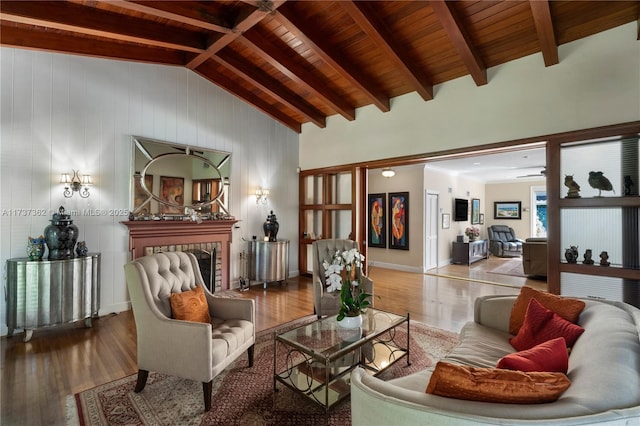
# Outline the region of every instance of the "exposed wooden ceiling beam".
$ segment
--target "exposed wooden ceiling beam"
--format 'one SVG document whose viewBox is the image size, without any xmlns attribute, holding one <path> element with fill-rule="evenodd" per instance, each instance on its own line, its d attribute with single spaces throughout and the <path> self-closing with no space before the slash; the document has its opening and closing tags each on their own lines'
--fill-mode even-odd
<svg viewBox="0 0 640 426">
<path fill-rule="evenodd" d="M 487 84 L 487 76 L 486 67 L 478 52 L 474 47 L 469 36 L 464 27 L 461 21 L 453 9 L 453 6 L 447 2 L 442 0 L 433 0 L 430 4 L 446 32 L 450 40 L 458 52 L 475 82 L 479 86 Z"/>
<path fill-rule="evenodd" d="M 245 32 L 265 18 L 269 14 L 274 13 L 276 9 L 282 5 L 286 0 L 264 0 L 255 2 L 256 9 L 252 10 L 246 17 L 239 17 L 237 22 L 232 32 L 225 34 L 209 46 L 205 52 L 199 54 L 188 62 L 186 66 L 191 69 L 195 69 L 205 61 L 214 55 Z"/>
<path fill-rule="evenodd" d="M 266 73 L 239 58 L 227 50 L 220 52 L 214 57 L 209 59 L 229 69 L 266 93 L 304 116 L 312 122 L 322 128 L 326 127 L 326 119 L 323 114 L 305 101 L 300 96 L 288 89 Z"/>
<path fill-rule="evenodd" d="M 389 97 L 381 90 L 380 86 L 367 76 L 356 66 L 348 60 L 346 56 L 337 49 L 331 46 L 325 41 L 327 38 L 317 31 L 313 22 L 307 22 L 295 14 L 292 10 L 288 9 L 284 10 L 282 8 L 275 14 L 274 18 L 289 31 L 307 46 L 326 63 L 347 80 L 370 99 L 381 111 L 386 112 L 390 110 L 390 104 Z"/>
<path fill-rule="evenodd" d="M 149 5 L 154 3 L 144 2 L 137 2 L 126 0 L 110 0 L 108 3 L 124 9 L 154 16 L 204 29 L 220 33 L 229 33 L 233 30 L 228 24 L 221 22 L 212 22 L 213 18 L 208 16 L 208 20 L 193 18 L 156 8 Z"/>
<path fill-rule="evenodd" d="M 294 51 L 285 45 L 277 47 L 272 43 L 267 41 L 254 32 L 248 31 L 238 40 L 250 48 L 252 52 L 269 62 L 271 66 L 277 69 L 291 79 L 313 93 L 325 103 L 348 120 L 351 121 L 355 119 L 355 108 L 347 103 L 343 98 L 328 87 L 326 83 L 319 78 L 315 76 L 301 65 L 290 59 L 296 55 Z"/>
<path fill-rule="evenodd" d="M 188 51 L 198 53 L 204 51 L 205 45 L 205 40 L 187 31 L 177 28 L 167 31 L 164 25 L 103 11 L 92 10 L 88 8 L 70 3 L 57 1 L 40 1 L 37 8 L 32 7 L 29 3 L 17 1 L 3 1 L 0 13 L 0 18 L 4 20 L 29 25 L 45 27 L 65 31 L 160 47 Z"/>
<path fill-rule="evenodd" d="M 210 60 L 194 71 L 206 79 L 212 82 L 220 87 L 224 90 L 236 96 L 242 100 L 252 105 L 266 114 L 298 133 L 301 133 L 301 124 L 291 118 L 246 89 L 239 85 L 231 79 L 218 72 L 210 64 L 213 62 Z"/>
<path fill-rule="evenodd" d="M 558 51 L 549 4 L 547 0 L 530 0 L 530 5 L 535 26 L 544 60 L 545 66 L 549 66 L 557 64 L 559 62 Z"/>
<path fill-rule="evenodd" d="M 384 22 L 377 18 L 366 2 L 350 1 L 343 1 L 339 3 L 349 14 L 356 23 L 367 35 L 384 53 L 388 57 L 396 63 L 398 71 L 402 73 L 414 90 L 425 100 L 429 100 L 433 99 L 433 89 L 429 79 L 427 77 L 410 59 L 406 48 L 396 41 L 392 32 Z"/>
<path fill-rule="evenodd" d="M 64 53 L 103 58 L 127 60 L 131 61 L 183 66 L 185 59 L 184 52 L 175 51 L 132 44 L 125 44 L 105 39 L 101 40 L 60 33 L 53 37 L 47 31 L 36 31 L 22 27 L 18 27 L 14 24 L 3 21 L 0 30 L 0 36 L 3 46 L 7 46 L 52 51 Z"/>
</svg>

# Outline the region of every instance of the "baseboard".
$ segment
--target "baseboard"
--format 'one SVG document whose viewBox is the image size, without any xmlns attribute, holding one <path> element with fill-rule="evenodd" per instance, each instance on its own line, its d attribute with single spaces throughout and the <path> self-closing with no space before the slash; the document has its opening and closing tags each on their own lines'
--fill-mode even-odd
<svg viewBox="0 0 640 426">
<path fill-rule="evenodd" d="M 415 267 L 411 266 L 394 264 L 382 262 L 376 262 L 370 262 L 369 265 L 371 267 L 378 267 L 388 269 L 396 270 L 406 272 L 419 273 L 423 273 L 422 267 Z"/>
</svg>

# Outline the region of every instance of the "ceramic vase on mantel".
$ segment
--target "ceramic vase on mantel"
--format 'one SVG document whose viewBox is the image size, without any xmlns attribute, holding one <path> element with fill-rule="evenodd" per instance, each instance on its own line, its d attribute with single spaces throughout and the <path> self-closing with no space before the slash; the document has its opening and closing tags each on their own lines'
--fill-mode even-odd
<svg viewBox="0 0 640 426">
<path fill-rule="evenodd" d="M 346 316 L 340 321 L 338 321 L 338 325 L 344 328 L 358 328 L 362 326 L 362 315 L 356 315 L 358 316 L 349 317 L 351 316 Z"/>
</svg>

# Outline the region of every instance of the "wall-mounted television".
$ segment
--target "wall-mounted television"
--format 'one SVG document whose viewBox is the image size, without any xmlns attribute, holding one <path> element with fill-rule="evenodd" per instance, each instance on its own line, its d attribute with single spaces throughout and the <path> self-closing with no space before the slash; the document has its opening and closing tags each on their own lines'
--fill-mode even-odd
<svg viewBox="0 0 640 426">
<path fill-rule="evenodd" d="M 467 199 L 454 198 L 454 221 L 468 221 L 468 215 L 469 203 Z"/>
</svg>

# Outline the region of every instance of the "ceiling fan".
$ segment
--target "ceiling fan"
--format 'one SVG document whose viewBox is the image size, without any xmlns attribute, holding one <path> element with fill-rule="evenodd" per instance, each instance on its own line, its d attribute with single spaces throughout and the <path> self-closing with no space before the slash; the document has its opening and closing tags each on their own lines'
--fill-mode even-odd
<svg viewBox="0 0 640 426">
<path fill-rule="evenodd" d="M 547 166 L 534 166 L 529 168 L 533 168 L 540 167 L 543 169 L 538 173 L 529 174 L 518 176 L 515 178 L 519 178 L 538 177 L 546 177 L 547 172 L 546 167 Z"/>
</svg>

